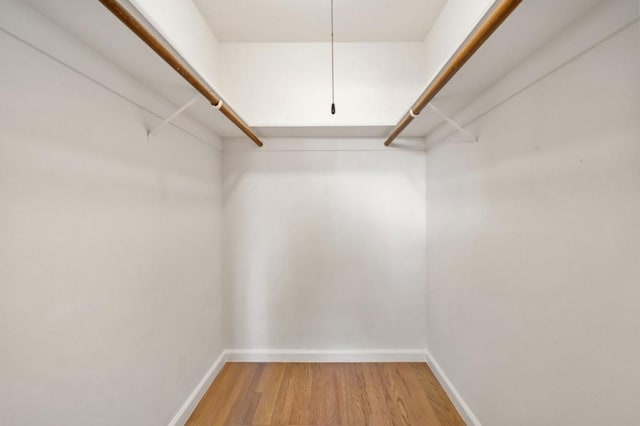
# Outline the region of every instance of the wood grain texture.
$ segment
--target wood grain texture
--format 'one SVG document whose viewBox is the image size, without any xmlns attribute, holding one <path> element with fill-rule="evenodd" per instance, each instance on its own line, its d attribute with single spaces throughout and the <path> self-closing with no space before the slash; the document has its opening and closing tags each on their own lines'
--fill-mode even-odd
<svg viewBox="0 0 640 426">
<path fill-rule="evenodd" d="M 189 419 L 186 425 L 231 426 L 386 426 L 407 425 L 432 426 L 465 425 L 460 416 L 426 363 L 227 363 L 209 389 Z"/>
</svg>

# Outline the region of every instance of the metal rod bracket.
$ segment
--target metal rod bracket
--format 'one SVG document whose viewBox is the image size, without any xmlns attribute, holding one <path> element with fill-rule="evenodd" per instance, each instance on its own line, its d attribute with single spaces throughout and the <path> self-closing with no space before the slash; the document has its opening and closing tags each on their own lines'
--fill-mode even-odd
<svg viewBox="0 0 640 426">
<path fill-rule="evenodd" d="M 151 141 L 152 136 L 156 133 L 163 127 L 168 124 L 200 99 L 200 95 L 195 95 L 192 99 L 178 109 L 172 114 L 160 123 L 154 128 L 147 132 L 147 140 Z M 219 105 L 223 102 L 220 100 Z"/>
<path fill-rule="evenodd" d="M 478 139 L 475 135 L 468 130 L 464 128 L 460 125 L 454 120 L 449 117 L 434 105 L 430 103 L 427 105 L 442 118 L 453 127 L 457 130 L 465 135 L 469 138 L 471 142 L 477 143 Z"/>
</svg>

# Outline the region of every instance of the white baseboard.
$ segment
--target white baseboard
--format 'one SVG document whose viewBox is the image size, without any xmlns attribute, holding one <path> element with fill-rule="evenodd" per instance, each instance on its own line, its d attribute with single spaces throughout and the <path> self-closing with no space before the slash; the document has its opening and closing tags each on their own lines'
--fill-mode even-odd
<svg viewBox="0 0 640 426">
<path fill-rule="evenodd" d="M 226 362 L 226 351 L 223 351 L 197 385 L 196 387 L 183 404 L 170 422 L 168 426 L 183 426 L 190 416 Z"/>
<path fill-rule="evenodd" d="M 438 380 L 455 406 L 467 425 L 477 426 L 481 426 L 480 422 L 471 410 L 460 394 L 453 385 L 440 366 L 427 349 L 426 354 L 426 361 L 427 363 Z"/>
<path fill-rule="evenodd" d="M 391 349 L 367 350 L 299 350 L 285 349 L 277 350 L 267 349 L 259 350 L 250 349 L 246 350 L 226 350 L 227 361 L 240 362 L 314 362 L 318 363 L 337 362 L 424 362 L 425 356 L 425 349 L 413 349 L 395 350 Z"/>
</svg>

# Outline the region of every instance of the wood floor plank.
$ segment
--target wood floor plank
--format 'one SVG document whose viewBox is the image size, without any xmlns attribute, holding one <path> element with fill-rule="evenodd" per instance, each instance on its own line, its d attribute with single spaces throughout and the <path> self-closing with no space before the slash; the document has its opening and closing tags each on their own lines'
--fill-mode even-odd
<svg viewBox="0 0 640 426">
<path fill-rule="evenodd" d="M 309 417 L 313 424 L 319 424 L 331 426 L 340 426 L 345 422 L 344 409 L 344 390 L 342 374 L 337 364 L 311 364 L 311 403 L 309 409 L 310 413 Z"/>
<path fill-rule="evenodd" d="M 334 364 L 284 363 L 227 363 L 188 420 L 187 425 L 262 426 L 449 426 L 465 425 L 462 419 L 431 371 L 425 363 L 338 363 Z"/>
<path fill-rule="evenodd" d="M 416 378 L 419 380 L 421 390 L 425 393 L 431 402 L 431 406 L 438 417 L 442 425 L 465 425 L 464 421 L 429 367 L 425 364 L 416 364 L 412 366 Z"/>
<path fill-rule="evenodd" d="M 289 389 L 293 389 L 293 402 L 291 408 L 291 412 L 287 424 L 312 424 L 310 417 L 311 395 L 311 366 L 307 363 L 297 363 L 291 365 L 292 374 L 291 377 L 292 385 Z"/>
<path fill-rule="evenodd" d="M 428 366 L 424 363 L 415 364 L 413 363 L 403 363 L 395 366 L 395 376 L 398 384 L 405 397 L 405 401 L 411 406 L 420 406 L 425 408 L 419 411 L 413 411 L 413 421 L 418 424 L 441 425 L 448 426 L 442 423 L 436 413 L 431 401 L 422 387 L 423 385 L 418 378 L 413 368 L 417 365 L 424 366 L 425 370 Z"/>
<path fill-rule="evenodd" d="M 358 364 L 358 368 L 362 370 L 365 382 L 365 387 L 367 395 L 371 405 L 372 423 L 382 426 L 391 426 L 395 425 L 394 418 L 398 417 L 396 407 L 392 402 L 388 392 L 383 383 L 380 371 L 380 364 Z"/>
<path fill-rule="evenodd" d="M 190 417 L 188 423 L 194 425 L 201 425 L 210 424 L 214 416 L 220 409 L 225 400 L 223 396 L 227 394 L 227 390 L 232 386 L 240 369 L 230 364 L 226 364 L 222 369 L 215 380 L 207 391 Z"/>
<path fill-rule="evenodd" d="M 261 375 L 264 368 L 264 364 L 252 364 L 255 368 L 248 374 L 243 388 L 239 393 L 231 409 L 224 420 L 228 424 L 237 424 L 250 423 L 252 420 L 258 405 L 260 398 L 260 394 L 255 391 Z"/>
<path fill-rule="evenodd" d="M 411 400 L 410 396 L 405 390 L 403 383 L 400 379 L 398 370 L 396 364 L 387 363 L 382 365 L 381 372 L 383 384 L 388 394 L 392 404 L 395 406 L 395 413 L 394 424 L 410 425 L 413 424 L 426 424 L 426 421 L 419 422 L 423 417 L 418 413 L 410 412 L 408 408 L 411 407 Z"/>
<path fill-rule="evenodd" d="M 301 363 L 290 363 L 286 364 L 285 375 L 275 406 L 272 418 L 271 425 L 279 425 L 286 426 L 292 424 L 303 424 L 307 423 L 305 406 L 308 406 L 308 401 L 310 398 L 310 376 L 309 364 Z"/>
<path fill-rule="evenodd" d="M 270 425 L 281 386 L 285 374 L 286 364 L 280 363 L 270 363 L 265 365 L 260 380 L 257 385 L 255 391 L 261 395 L 260 400 L 257 407 L 252 421 L 248 424 L 257 426 Z"/>
</svg>

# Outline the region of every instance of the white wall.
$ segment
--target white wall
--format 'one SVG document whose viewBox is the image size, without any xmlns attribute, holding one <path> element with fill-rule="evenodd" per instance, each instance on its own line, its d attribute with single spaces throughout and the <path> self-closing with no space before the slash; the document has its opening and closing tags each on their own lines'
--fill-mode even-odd
<svg viewBox="0 0 640 426">
<path fill-rule="evenodd" d="M 336 116 L 331 116 L 331 48 L 329 43 L 220 43 L 218 50 L 220 61 L 225 65 L 221 69 L 221 84 L 229 99 L 249 123 L 256 126 L 337 126 L 394 125 L 417 97 L 425 83 L 423 43 L 337 43 L 335 47 L 335 82 Z"/>
<path fill-rule="evenodd" d="M 311 349 L 322 350 L 421 349 L 425 348 L 425 256 L 424 151 L 383 150 L 382 141 L 288 141 L 300 150 L 286 151 L 286 142 L 268 141 L 264 144 L 274 149 L 224 152 L 224 258 L 228 349 Z"/>
<path fill-rule="evenodd" d="M 5 60 L 0 70 L 0 300 L 0 425 L 60 424 L 149 425 L 167 424 L 222 350 L 220 239 L 221 227 L 221 156 L 218 151 L 172 126 L 164 127 L 151 144 L 145 140 L 146 126 L 159 121 L 116 95 L 0 31 L 0 50 Z"/>
<path fill-rule="evenodd" d="M 471 32 L 497 0 L 447 0 L 441 12 L 433 26 L 430 30 L 422 46 L 424 59 L 424 85 L 423 89 L 427 87 L 458 49 Z"/>
<path fill-rule="evenodd" d="M 181 57 L 221 96 L 225 95 L 219 81 L 221 63 L 218 57 L 218 41 L 192 0 L 130 0 L 136 11 L 143 15 L 152 26 Z"/>
<path fill-rule="evenodd" d="M 480 144 L 442 144 L 427 151 L 427 218 L 428 348 L 483 425 L 606 425 L 628 426 L 640 424 L 640 409 L 636 400 L 640 392 L 640 321 L 639 310 L 640 244 L 640 48 L 637 22 L 493 110 L 469 127 L 480 136 Z"/>
<path fill-rule="evenodd" d="M 146 70 L 147 79 L 137 79 L 107 58 L 113 57 L 108 48 L 106 52 L 93 50 L 87 40 L 78 38 L 78 34 L 85 34 L 75 25 L 67 25 L 71 21 L 59 19 L 68 12 L 68 8 L 77 7 L 82 10 L 81 16 L 94 24 L 98 24 L 99 32 L 105 32 L 103 20 L 113 20 L 112 25 L 122 25 L 99 3 L 89 5 L 83 0 L 71 0 L 63 3 L 47 4 L 47 8 L 42 7 L 47 0 L 29 0 L 29 3 L 21 0 L 0 0 L 0 30 L 20 39 L 98 83 L 107 89 L 132 102 L 156 117 L 167 117 L 192 96 L 192 89 L 177 97 L 177 104 L 165 98 L 149 86 L 149 80 L 153 80 L 153 87 L 162 84 L 178 90 L 186 84 L 179 75 L 169 68 L 167 74 L 160 72 L 160 81 L 155 80 L 158 76 L 157 70 Z M 117 44 L 125 55 L 144 56 L 142 62 L 136 62 L 136 66 L 167 67 L 165 63 L 158 57 L 132 33 L 123 25 L 116 34 L 110 32 L 110 42 Z M 171 122 L 198 138 L 217 146 L 221 143 L 219 136 L 209 128 L 187 114 L 182 114 Z M 136 48 L 130 48 L 135 43 L 141 44 Z M 130 63 L 129 59 L 125 60 L 120 59 L 122 63 Z M 31 4 L 42 8 L 43 12 Z"/>
</svg>

